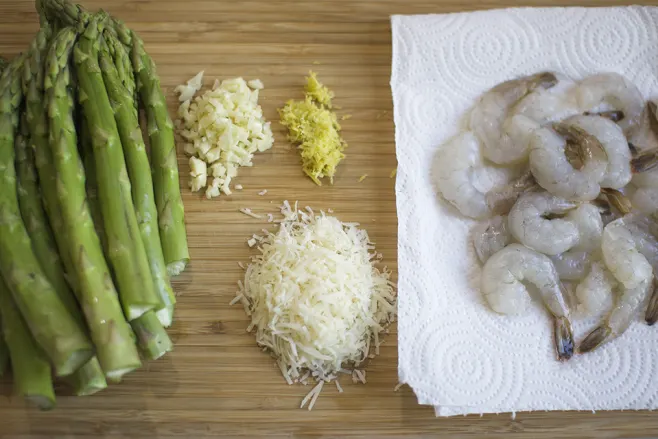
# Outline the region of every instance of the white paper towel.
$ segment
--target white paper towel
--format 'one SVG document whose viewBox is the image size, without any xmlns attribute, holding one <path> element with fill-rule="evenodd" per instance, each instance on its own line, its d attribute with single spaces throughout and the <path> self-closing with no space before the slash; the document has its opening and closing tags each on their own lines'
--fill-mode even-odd
<svg viewBox="0 0 658 439">
<path fill-rule="evenodd" d="M 474 222 L 465 219 L 436 195 L 431 178 L 432 161 L 441 144 L 459 131 L 460 122 L 479 94 L 496 84 L 515 77 L 547 70 L 561 72 L 577 80 L 591 73 L 611 71 L 621 73 L 634 82 L 646 97 L 658 95 L 658 7 L 628 7 L 620 8 L 526 8 L 425 16 L 396 16 L 392 17 L 393 41 L 392 87 L 394 100 L 398 167 L 396 192 L 399 221 L 399 378 L 413 388 L 421 404 L 435 405 L 437 415 L 545 410 L 598 410 L 658 408 L 658 329 L 636 322 L 621 338 L 590 354 L 578 355 L 562 365 L 555 358 L 550 319 L 539 306 L 524 318 L 495 315 L 484 303 L 479 291 L 480 268 L 468 237 Z M 594 319 L 573 323 L 577 342 L 598 322 Z"/>
</svg>

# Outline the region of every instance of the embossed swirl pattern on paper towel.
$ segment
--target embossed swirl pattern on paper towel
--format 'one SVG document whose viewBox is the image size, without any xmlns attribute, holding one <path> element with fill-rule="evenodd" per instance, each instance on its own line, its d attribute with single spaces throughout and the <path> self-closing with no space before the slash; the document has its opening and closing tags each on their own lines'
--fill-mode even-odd
<svg viewBox="0 0 658 439">
<path fill-rule="evenodd" d="M 400 379 L 414 387 L 420 403 L 436 405 L 437 415 L 534 410 L 592 410 L 658 408 L 658 388 L 654 377 L 658 372 L 658 330 L 636 322 L 622 338 L 589 355 L 578 356 L 563 365 L 554 360 L 551 322 L 540 306 L 524 317 L 500 317 L 486 308 L 478 288 L 480 269 L 470 245 L 469 234 L 472 224 L 434 196 L 430 175 L 432 159 L 442 143 L 457 133 L 467 111 L 479 94 L 495 84 L 514 77 L 543 70 L 560 71 L 577 79 L 596 72 L 615 71 L 633 80 L 647 97 L 658 97 L 658 8 L 629 7 L 625 8 L 515 9 L 444 15 L 393 17 L 393 87 L 398 161 L 399 267 L 400 315 L 399 319 Z M 579 338 L 597 322 L 592 320 L 574 325 Z"/>
</svg>

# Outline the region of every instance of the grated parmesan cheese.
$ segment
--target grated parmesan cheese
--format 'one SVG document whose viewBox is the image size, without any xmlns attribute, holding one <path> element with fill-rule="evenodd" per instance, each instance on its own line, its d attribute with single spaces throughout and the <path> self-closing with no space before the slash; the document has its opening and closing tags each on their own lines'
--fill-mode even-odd
<svg viewBox="0 0 658 439">
<path fill-rule="evenodd" d="M 309 402 L 309 410 L 313 407 L 324 382 L 334 381 L 339 373 L 348 372 L 344 367 L 356 367 L 370 355 L 371 346 L 378 347 L 379 335 L 392 320 L 396 311 L 396 295 L 389 271 L 377 269 L 374 248 L 365 231 L 358 229 L 355 223 L 343 223 L 336 218 L 324 214 L 314 215 L 312 209 L 299 210 L 286 201 L 281 209 L 284 219 L 277 230 L 260 237 L 259 254 L 253 258 L 245 274 L 244 283 L 237 294 L 248 304 L 247 314 L 252 318 L 248 330 L 253 330 L 258 344 L 273 353 L 286 382 L 305 382 L 309 375 L 318 383 L 302 401 L 302 408 Z M 366 383 L 365 371 L 353 369 L 359 382 Z M 250 241 L 256 244 L 256 239 L 252 237 Z"/>
<path fill-rule="evenodd" d="M 251 209 L 247 208 L 243 208 L 239 209 L 240 212 L 246 215 L 256 219 L 261 219 L 264 218 L 260 215 L 253 212 L 252 211 Z"/>
<path fill-rule="evenodd" d="M 207 164 L 207 171 L 202 177 L 193 173 L 190 185 L 192 191 L 196 192 L 207 186 L 206 191 L 206 198 L 218 197 L 221 193 L 231 195 L 230 186 L 232 179 L 236 177 L 240 166 L 252 166 L 254 153 L 271 149 L 274 140 L 270 125 L 263 117 L 262 109 L 258 104 L 259 91 L 264 86 L 260 80 L 247 81 L 241 78 L 216 81 L 212 89 L 205 91 L 201 96 L 193 97 L 200 90 L 203 71 L 185 85 L 177 87 L 176 91 L 180 93 L 179 98 L 182 102 L 178 111 L 179 119 L 176 123 L 179 133 L 185 141 L 184 150 L 190 156 L 190 167 L 197 165 L 195 161 L 201 161 Z"/>
</svg>

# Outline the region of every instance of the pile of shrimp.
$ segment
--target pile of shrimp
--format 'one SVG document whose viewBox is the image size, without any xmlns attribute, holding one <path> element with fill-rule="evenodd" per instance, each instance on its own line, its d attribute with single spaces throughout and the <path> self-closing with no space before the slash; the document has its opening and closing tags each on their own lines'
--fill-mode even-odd
<svg viewBox="0 0 658 439">
<path fill-rule="evenodd" d="M 622 335 L 643 311 L 646 323 L 653 325 L 658 319 L 658 299 L 655 276 L 658 271 L 658 123 L 655 100 L 646 102 L 634 84 L 617 73 L 599 73 L 577 82 L 558 73 L 543 72 L 499 84 L 483 94 L 470 112 L 469 127 L 440 147 L 435 168 L 436 184 L 442 196 L 465 216 L 482 221 L 474 228 L 473 243 L 478 257 L 483 264 L 481 290 L 490 307 L 499 314 L 519 315 L 526 312 L 537 296 L 553 319 L 556 355 L 559 360 L 568 360 L 575 352 L 586 353 Z M 602 316 L 600 324 L 576 346 L 572 329 L 573 316 Z"/>
</svg>

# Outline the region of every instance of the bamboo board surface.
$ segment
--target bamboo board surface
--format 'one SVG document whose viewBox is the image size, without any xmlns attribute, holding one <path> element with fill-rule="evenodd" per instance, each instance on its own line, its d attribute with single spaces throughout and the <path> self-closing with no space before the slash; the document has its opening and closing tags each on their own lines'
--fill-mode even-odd
<svg viewBox="0 0 658 439">
<path fill-rule="evenodd" d="M 491 0 L 462 4 L 453 0 L 392 0 L 224 1 L 202 0 L 83 0 L 89 9 L 103 8 L 125 21 L 142 36 L 168 91 L 172 116 L 177 105 L 172 88 L 205 69 L 206 85 L 215 78 L 243 77 L 263 79 L 266 87 L 260 98 L 267 119 L 272 120 L 276 139 L 274 150 L 256 156 L 254 168 L 241 169 L 238 181 L 245 189 L 211 201 L 187 191 L 187 162 L 179 155 L 192 261 L 188 270 L 173 283 L 179 295 L 176 320 L 170 334 L 176 343 L 175 352 L 126 377 L 123 383 L 90 398 L 59 397 L 57 409 L 46 414 L 27 409 L 18 401 L 9 399 L 10 384 L 0 383 L 0 438 L 196 438 L 221 436 L 316 437 L 365 437 L 400 436 L 533 438 L 568 437 L 612 438 L 649 436 L 658 431 L 658 415 L 649 412 L 551 413 L 475 416 L 435 419 L 432 408 L 418 406 L 412 392 L 405 387 L 393 393 L 397 380 L 397 349 L 395 327 L 368 369 L 368 385 L 355 385 L 343 378 L 344 394 L 328 385 L 311 413 L 297 408 L 310 387 L 286 385 L 271 359 L 256 347 L 253 336 L 246 333 L 247 319 L 241 307 L 228 307 L 242 273 L 237 261 L 246 261 L 251 253 L 244 241 L 268 224 L 239 214 L 238 209 L 246 206 L 259 213 L 274 212 L 285 198 L 318 209 L 333 209 L 342 220 L 362 222 L 385 257 L 384 262 L 395 271 L 397 238 L 394 180 L 388 177 L 396 165 L 391 99 L 389 85 L 391 52 L 389 14 L 440 13 L 515 5 L 513 1 Z M 305 74 L 312 68 L 336 94 L 335 103 L 353 118 L 342 122 L 349 155 L 339 169 L 334 186 L 317 187 L 301 173 L 298 155 L 288 144 L 275 112 L 288 99 L 301 97 Z M 0 5 L 0 54 L 12 55 L 26 49 L 38 25 L 32 0 L 1 0 Z M 617 0 L 581 2 L 586 6 L 612 6 Z M 526 2 L 530 6 L 556 6 L 548 0 Z M 369 177 L 359 184 L 358 178 L 366 173 Z M 257 193 L 267 188 L 265 197 Z"/>
</svg>

